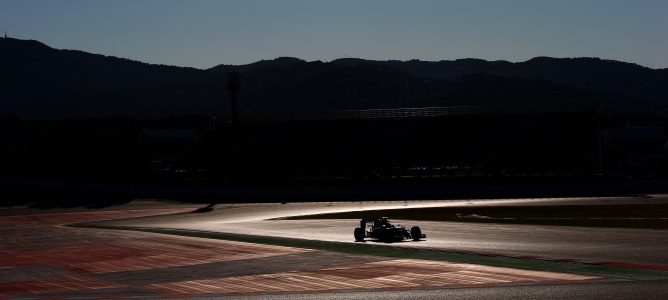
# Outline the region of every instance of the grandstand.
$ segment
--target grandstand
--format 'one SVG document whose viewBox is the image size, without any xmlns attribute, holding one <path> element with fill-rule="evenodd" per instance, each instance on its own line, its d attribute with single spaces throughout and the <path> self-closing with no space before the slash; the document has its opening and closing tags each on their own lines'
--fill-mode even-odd
<svg viewBox="0 0 668 300">
<path fill-rule="evenodd" d="M 497 109 L 492 106 L 449 106 L 447 107 L 418 107 L 379 109 L 371 109 L 349 110 L 322 112 L 316 114 L 312 114 L 309 119 L 314 120 L 338 120 L 361 119 L 385 119 L 390 120 L 395 119 L 418 118 L 442 117 L 451 116 L 480 115 L 488 115 L 497 113 Z"/>
</svg>

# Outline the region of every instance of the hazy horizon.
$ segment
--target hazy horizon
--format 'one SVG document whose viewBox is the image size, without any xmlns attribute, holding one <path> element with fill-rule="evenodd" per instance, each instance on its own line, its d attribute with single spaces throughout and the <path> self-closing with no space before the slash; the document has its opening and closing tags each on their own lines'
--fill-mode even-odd
<svg viewBox="0 0 668 300">
<path fill-rule="evenodd" d="M 384 1 L 310 1 L 302 0 L 280 1 L 156 1 L 98 1 L 0 0 L 0 30 L 7 30 L 9 37 L 37 40 L 57 49 L 71 49 L 126 58 L 151 63 L 206 69 L 221 64 L 244 64 L 281 57 L 295 57 L 309 61 L 327 61 L 348 57 L 378 60 L 412 60 L 436 61 L 469 58 L 518 62 L 541 56 L 554 57 L 595 57 L 632 63 L 656 69 L 668 67 L 668 42 L 662 29 L 668 28 L 668 20 L 663 15 L 668 9 L 668 2 L 647 0 L 634 2 L 593 0 L 538 3 L 526 0 L 497 2 L 483 1 L 440 1 L 432 0 L 416 2 Z"/>
<path fill-rule="evenodd" d="M 285 58 L 289 58 L 300 59 L 307 62 L 321 61 L 326 63 L 341 59 L 357 59 L 381 61 L 400 61 L 407 62 L 414 59 L 410 59 L 378 58 L 346 57 L 334 58 L 330 60 L 309 60 L 293 56 L 278 56 L 271 58 L 262 58 L 245 63 L 235 64 L 230 64 L 222 63 L 211 66 L 212 67 L 200 68 L 191 66 L 177 65 L 173 65 L 161 63 L 157 63 L 134 59 L 133 60 L 140 62 L 158 65 L 162 65 L 178 67 L 192 68 L 196 69 L 203 70 L 222 65 L 243 65 L 250 64 L 262 61 L 270 61 Z M 519 63 L 528 61 L 535 58 L 544 57 L 559 59 L 593 58 L 595 59 L 612 60 L 604 57 L 586 57 L 582 56 L 576 57 L 563 57 L 543 56 L 540 55 L 519 61 L 500 60 L 482 59 L 490 62 L 497 61 L 504 61 L 512 63 Z M 458 58 L 438 60 L 433 60 L 417 59 L 418 61 L 427 62 L 454 61 L 472 59 L 481 59 L 474 57 L 461 57 L 463 58 Z M 130 59 L 129 58 L 106 53 L 86 52 L 88 53 L 108 56 L 126 59 Z M 8 36 L 9 39 L 29 41 L 32 40 L 43 44 L 43 41 L 31 39 L 24 39 Z M 635 64 L 652 69 L 664 69 L 662 68 L 654 68 L 638 64 L 634 62 L 626 61 L 620 61 L 618 62 Z M 80 49 L 66 48 L 53 48 L 58 50 L 66 50 L 83 51 Z M 49 47 L 53 47 L 48 44 L 44 44 Z"/>
</svg>

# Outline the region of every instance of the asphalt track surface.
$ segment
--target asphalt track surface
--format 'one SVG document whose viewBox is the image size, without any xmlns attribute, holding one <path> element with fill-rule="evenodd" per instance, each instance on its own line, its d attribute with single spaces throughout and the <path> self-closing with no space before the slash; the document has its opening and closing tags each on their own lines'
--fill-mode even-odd
<svg viewBox="0 0 668 300">
<path fill-rule="evenodd" d="M 590 283 L 608 282 L 614 279 L 604 277 L 517 269 L 451 262 L 413 259 L 400 259 L 368 255 L 346 254 L 308 249 L 120 230 L 110 230 L 62 226 L 79 221 L 95 221 L 189 212 L 192 208 L 130 210 L 27 214 L 0 217 L 0 298 L 116 298 L 216 297 L 262 295 L 310 294 L 325 297 L 343 292 L 352 293 L 368 290 L 383 291 L 402 291 L 419 289 L 462 288 Z"/>
<path fill-rule="evenodd" d="M 662 195 L 649 198 L 597 198 L 443 201 L 412 201 L 390 202 L 263 204 L 222 206 L 210 213 L 192 214 L 192 208 L 146 209 L 107 212 L 44 214 L 0 217 L 0 298 L 51 298 L 91 297 L 142 298 L 181 297 L 186 298 L 232 296 L 255 299 L 511 299 L 537 298 L 542 299 L 668 299 L 668 282 L 664 280 L 650 281 L 622 281 L 613 278 L 533 271 L 446 262 L 347 254 L 306 249 L 126 231 L 63 227 L 66 223 L 95 221 L 110 225 L 174 228 L 352 242 L 352 229 L 359 220 L 275 220 L 287 216 L 356 210 L 416 207 L 488 205 L 525 205 L 658 203 L 667 200 Z M 427 241 L 389 244 L 380 244 L 389 247 L 421 247 L 435 249 L 464 249 L 506 252 L 510 255 L 537 255 L 602 260 L 658 265 L 665 265 L 666 231 L 489 224 L 418 222 L 428 236 Z M 496 236 L 511 230 L 529 237 Z"/>
<path fill-rule="evenodd" d="M 663 268 L 668 266 L 668 231 L 664 230 L 523 225 L 446 222 L 435 222 L 395 220 L 398 224 L 409 226 L 418 225 L 427 236 L 426 240 L 418 242 L 406 242 L 387 244 L 367 242 L 392 247 L 402 247 L 465 251 L 503 255 L 571 260 L 593 263 L 614 263 L 648 265 Z M 668 200 L 662 195 L 650 197 L 582 198 L 517 199 L 497 200 L 373 202 L 341 203 L 332 202 L 320 203 L 259 204 L 220 207 L 212 212 L 203 214 L 186 214 L 109 222 L 113 225 L 181 229 L 279 237 L 354 243 L 353 230 L 359 220 L 281 220 L 277 218 L 299 215 L 360 210 L 447 206 L 522 205 L 574 205 L 648 203 L 664 203 Z"/>
</svg>

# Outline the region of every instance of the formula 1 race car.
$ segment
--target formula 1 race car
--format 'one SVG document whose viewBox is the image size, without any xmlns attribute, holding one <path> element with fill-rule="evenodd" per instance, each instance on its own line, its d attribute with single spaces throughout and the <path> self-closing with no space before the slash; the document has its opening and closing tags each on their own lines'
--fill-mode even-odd
<svg viewBox="0 0 668 300">
<path fill-rule="evenodd" d="M 365 218 L 360 220 L 360 227 L 354 229 L 354 233 L 355 241 L 359 242 L 363 241 L 367 238 L 373 239 L 389 243 L 389 242 L 402 241 L 407 239 L 411 239 L 417 241 L 422 238 L 426 238 L 426 235 L 422 233 L 420 228 L 416 226 L 411 227 L 410 233 L 403 225 L 391 225 L 387 217 L 382 217 L 380 218 Z"/>
</svg>

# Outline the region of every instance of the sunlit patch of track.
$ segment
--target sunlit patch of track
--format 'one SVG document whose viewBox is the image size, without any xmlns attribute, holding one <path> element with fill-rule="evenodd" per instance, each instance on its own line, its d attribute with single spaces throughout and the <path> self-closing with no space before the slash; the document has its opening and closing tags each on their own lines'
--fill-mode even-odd
<svg viewBox="0 0 668 300">
<path fill-rule="evenodd" d="M 624 263 L 622 267 L 639 267 L 643 269 L 665 270 L 668 265 L 667 251 L 658 246 L 668 243 L 668 237 L 663 230 L 655 230 L 635 228 L 606 228 L 509 224 L 392 220 L 398 224 L 420 226 L 427 237 L 424 241 L 388 244 L 383 246 L 427 250 L 446 251 L 507 257 L 532 258 L 540 260 L 571 262 L 599 265 L 603 262 Z M 342 243 L 354 243 L 353 230 L 360 219 L 306 219 L 300 220 L 284 219 L 288 217 L 319 213 L 323 214 L 335 212 L 437 207 L 532 206 L 618 205 L 627 204 L 638 205 L 668 203 L 668 198 L 664 194 L 651 196 L 508 199 L 453 200 L 344 202 L 326 202 L 271 204 L 267 203 L 239 206 L 230 205 L 218 208 L 206 214 L 184 214 L 104 222 L 100 225 L 212 232 Z"/>
</svg>

